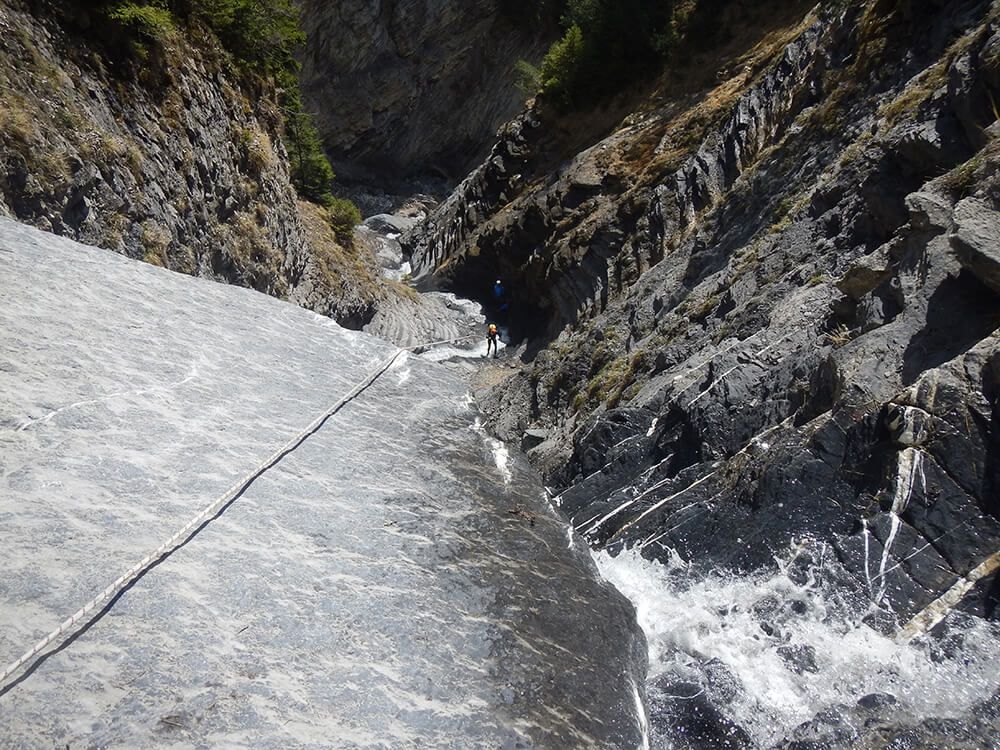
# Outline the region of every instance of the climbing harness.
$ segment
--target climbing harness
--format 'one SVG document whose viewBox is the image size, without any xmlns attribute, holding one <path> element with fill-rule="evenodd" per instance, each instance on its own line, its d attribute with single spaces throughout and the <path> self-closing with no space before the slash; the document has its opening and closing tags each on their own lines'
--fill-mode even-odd
<svg viewBox="0 0 1000 750">
<path fill-rule="evenodd" d="M 64 635 L 63 641 L 68 641 L 85 626 L 87 616 L 99 611 L 150 570 L 192 540 L 206 526 L 221 515 L 233 503 L 259 478 L 316 433 L 326 422 L 346 405 L 374 384 L 405 352 L 446 343 L 451 343 L 475 337 L 467 336 L 459 338 L 426 343 L 400 348 L 372 370 L 346 394 L 329 407 L 307 427 L 263 461 L 254 469 L 206 507 L 166 541 L 132 567 L 17 659 L 0 672 L 0 698 L 29 675 L 11 681 L 13 676 Z"/>
</svg>

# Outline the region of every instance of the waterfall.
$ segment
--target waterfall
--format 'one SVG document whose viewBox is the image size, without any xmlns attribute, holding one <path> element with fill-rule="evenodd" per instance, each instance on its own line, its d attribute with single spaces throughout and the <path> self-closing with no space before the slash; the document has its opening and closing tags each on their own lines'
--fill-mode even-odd
<svg viewBox="0 0 1000 750">
<path fill-rule="evenodd" d="M 748 576 L 716 572 L 702 572 L 673 555 L 668 565 L 643 559 L 637 551 L 624 551 L 616 557 L 604 551 L 594 554 L 600 573 L 631 599 L 649 644 L 648 693 L 654 748 L 684 747 L 685 720 L 678 720 L 677 703 L 702 699 L 722 715 L 716 734 L 722 747 L 727 733 L 744 734 L 758 747 L 769 747 L 792 734 L 796 727 L 824 712 L 841 711 L 850 723 L 850 708 L 879 694 L 881 700 L 894 701 L 894 712 L 922 717 L 959 718 L 997 689 L 1000 670 L 1000 624 L 956 615 L 948 642 L 927 639 L 910 641 L 877 631 L 862 620 L 870 605 L 835 588 L 830 579 L 832 555 L 821 550 L 799 548 L 777 563 L 772 571 Z M 800 555 L 811 561 L 801 565 Z"/>
</svg>

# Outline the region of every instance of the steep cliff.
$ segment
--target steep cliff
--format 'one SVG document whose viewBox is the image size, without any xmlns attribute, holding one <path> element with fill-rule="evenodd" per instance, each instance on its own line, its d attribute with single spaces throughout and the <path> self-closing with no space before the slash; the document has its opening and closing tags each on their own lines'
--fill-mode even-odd
<svg viewBox="0 0 1000 750">
<path fill-rule="evenodd" d="M 480 296 L 492 277 L 502 275 L 512 296 L 514 327 L 530 339 L 522 371 L 481 398 L 499 435 L 524 443 L 559 495 L 558 502 L 595 546 L 631 546 L 668 561 L 674 553 L 707 568 L 750 570 L 768 566 L 795 547 L 800 564 L 835 556 L 845 585 L 869 603 L 872 623 L 907 625 L 910 636 L 930 627 L 955 604 L 995 618 L 1000 519 L 996 401 L 1000 357 L 998 281 L 1000 184 L 996 101 L 1000 96 L 1000 7 L 988 2 L 919 3 L 878 1 L 820 5 L 807 12 L 788 2 L 762 16 L 742 10 L 743 28 L 757 30 L 689 68 L 690 77 L 665 75 L 658 96 L 581 150 L 565 151 L 567 123 L 538 105 L 507 125 L 489 157 L 408 240 L 418 271 Z"/>
<path fill-rule="evenodd" d="M 0 8 L 0 166 L 0 212 L 42 228 L 176 270 L 249 287 L 297 302 L 356 328 L 368 321 L 390 291 L 380 283 L 375 260 L 337 241 L 316 207 L 298 201 L 289 180 L 287 155 L 282 144 L 283 118 L 272 86 L 241 73 L 206 30 L 194 28 L 146 51 L 150 56 L 140 70 L 127 70 L 114 56 L 122 51 L 96 33 L 102 22 L 99 14 L 76 9 L 70 20 L 61 5 L 4 3 Z"/>
<path fill-rule="evenodd" d="M 403 179 L 430 175 L 457 181 L 485 154 L 498 126 L 522 108 L 523 95 L 517 91 L 514 65 L 519 58 L 538 59 L 555 31 L 524 12 L 510 10 L 518 3 L 490 0 L 457 3 L 438 0 L 357 0 L 335 3 L 302 0 L 303 24 L 310 37 L 303 55 L 302 79 L 305 96 L 318 116 L 317 123 L 340 178 L 384 185 Z"/>
</svg>

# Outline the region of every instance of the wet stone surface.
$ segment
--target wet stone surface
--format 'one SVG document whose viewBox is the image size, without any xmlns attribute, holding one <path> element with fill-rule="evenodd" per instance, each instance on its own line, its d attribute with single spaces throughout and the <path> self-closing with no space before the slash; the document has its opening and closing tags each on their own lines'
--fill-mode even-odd
<svg viewBox="0 0 1000 750">
<path fill-rule="evenodd" d="M 144 576 L 78 638 L 37 665 L 26 679 L 0 695 L 0 735 L 15 746 L 176 747 L 209 746 L 387 748 L 637 747 L 642 740 L 636 702 L 644 679 L 646 649 L 629 603 L 599 577 L 588 555 L 546 505 L 542 487 L 526 465 L 483 432 L 461 381 L 434 363 L 403 354 L 385 374 L 271 470 L 195 538 Z M 263 295 L 176 275 L 2 221 L 0 239 L 0 663 L 7 665 L 307 426 L 395 352 L 389 345 Z"/>
</svg>

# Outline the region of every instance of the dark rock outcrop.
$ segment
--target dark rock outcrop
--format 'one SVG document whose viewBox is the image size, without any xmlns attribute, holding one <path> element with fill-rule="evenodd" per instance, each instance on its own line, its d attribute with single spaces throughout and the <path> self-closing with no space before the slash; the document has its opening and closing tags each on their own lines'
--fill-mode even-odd
<svg viewBox="0 0 1000 750">
<path fill-rule="evenodd" d="M 776 32 L 783 44 L 748 58 L 715 88 L 627 119 L 612 133 L 543 176 L 549 134 L 544 113 L 530 111 L 507 126 L 489 158 L 408 239 L 417 269 L 468 290 L 498 272 L 511 282 L 524 333 L 547 345 L 512 379 L 481 398 L 495 429 L 506 439 L 520 441 L 529 429 L 547 437 L 528 451 L 559 493 L 560 505 L 594 546 L 639 546 L 650 556 L 679 554 L 709 567 L 744 570 L 766 567 L 793 545 L 837 558 L 845 585 L 871 604 L 870 622 L 886 628 L 912 620 L 908 634 L 934 626 L 934 611 L 951 608 L 962 598 L 984 615 L 997 566 L 989 564 L 1000 545 L 1000 510 L 996 506 L 995 370 L 1000 352 L 996 213 L 1000 205 L 1000 177 L 991 97 L 997 96 L 1000 29 L 994 4 L 971 1 L 924 6 L 863 3 L 814 10 L 800 25 Z"/>
<path fill-rule="evenodd" d="M 119 70 L 95 41 L 49 6 L 26 7 L 6 2 L 0 9 L 0 84 L 5 92 L 0 103 L 0 213 L 53 232 L 179 271 L 243 286 L 291 300 L 357 328 L 370 320 L 379 301 L 390 293 L 379 282 L 376 264 L 338 243 L 314 207 L 299 203 L 289 179 L 288 160 L 282 141 L 283 122 L 274 90 L 255 90 L 212 44 L 195 44 L 181 33 L 163 49 L 151 49 L 147 72 L 137 75 Z"/>
</svg>

